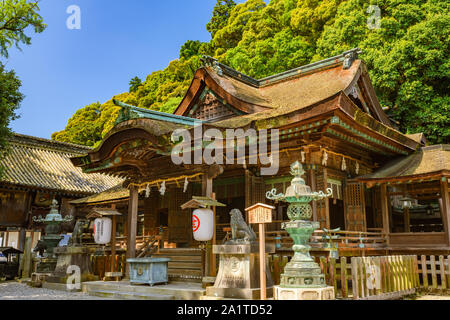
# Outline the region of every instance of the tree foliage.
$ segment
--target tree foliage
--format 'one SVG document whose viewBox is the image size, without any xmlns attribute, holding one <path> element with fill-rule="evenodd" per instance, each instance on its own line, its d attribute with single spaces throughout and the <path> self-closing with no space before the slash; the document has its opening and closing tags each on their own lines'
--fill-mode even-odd
<svg viewBox="0 0 450 320">
<path fill-rule="evenodd" d="M 46 27 L 41 16 L 38 13 L 39 9 L 38 0 L 34 1 L 22 0 L 2 0 L 0 3 L 0 55 L 8 57 L 8 49 L 14 45 L 20 50 L 20 43 L 27 45 L 31 45 L 31 37 L 26 34 L 26 30 L 31 26 L 36 34 L 44 31 Z"/>
<path fill-rule="evenodd" d="M 142 80 L 138 77 L 137 76 L 133 78 L 132 78 L 129 83 L 130 86 L 129 91 L 132 92 L 136 92 L 142 84 Z"/>
<path fill-rule="evenodd" d="M 227 25 L 232 9 L 237 5 L 233 0 L 218 0 L 213 10 L 213 14 L 211 20 L 207 25 L 206 28 L 210 33 L 212 38 L 214 38 L 216 33 L 220 30 Z"/>
<path fill-rule="evenodd" d="M 448 58 L 450 50 L 450 39 L 447 34 L 450 29 L 450 4 L 446 1 L 431 0 L 425 1 L 408 1 L 396 0 L 367 2 L 359 0 L 350 0 L 342 3 L 339 8 L 333 25 L 327 26 L 318 41 L 317 50 L 318 58 L 330 56 L 357 46 L 364 50 L 363 58 L 367 64 L 373 84 L 382 105 L 389 108 L 389 113 L 398 123 L 401 131 L 407 133 L 424 132 L 428 140 L 433 143 L 450 143 L 450 109 L 448 92 L 450 75 L 450 62 Z M 367 9 L 370 4 L 377 4 L 381 10 L 380 29 L 367 29 Z"/>
<path fill-rule="evenodd" d="M 250 0 L 236 5 L 232 0 L 218 0 L 206 29 L 212 34 L 210 43 L 189 40 L 181 47 L 179 59 L 170 62 L 166 69 L 151 73 L 143 83 L 125 97 L 139 107 L 173 113 L 189 87 L 196 69 L 201 66 L 200 55 L 210 55 L 238 70 L 255 78 L 261 78 L 338 54 L 351 48 L 360 47 L 363 51 L 362 59 L 367 63 L 371 78 L 382 105 L 389 108 L 390 116 L 398 121 L 401 131 L 405 133 L 424 132 L 428 140 L 433 143 L 450 142 L 450 116 L 448 91 L 449 85 L 449 14 L 448 1 L 436 0 L 272 0 L 267 4 L 262 0 Z M 107 102 L 100 109 L 100 117 L 95 121 L 99 121 L 103 137 L 114 121 L 109 118 L 116 116 L 115 108 Z M 369 28 L 368 21 L 371 14 L 368 10 L 370 5 L 379 6 L 381 14 L 381 27 L 377 29 Z M 98 135 L 76 141 L 85 144 L 90 144 L 98 139 Z M 67 126 L 66 131 L 76 127 Z M 65 137 L 75 137 L 70 134 Z"/>
<path fill-rule="evenodd" d="M 27 28 L 32 27 L 35 33 L 41 33 L 46 27 L 42 18 L 38 13 L 39 9 L 38 5 L 38 1 L 29 2 L 25 0 L 2 0 L 0 3 L 0 57 L 8 58 L 8 50 L 14 45 L 20 50 L 20 44 L 30 45 L 31 41 L 31 37 L 26 34 Z M 7 71 L 0 61 L 0 157 L 4 155 L 7 149 L 7 138 L 11 133 L 10 122 L 18 118 L 16 111 L 24 97 L 20 92 L 21 82 L 18 78 L 13 70 Z M 2 173 L 2 169 L 0 166 L 0 177 Z"/>
<path fill-rule="evenodd" d="M 11 133 L 9 127 L 11 121 L 19 118 L 16 112 L 20 104 L 24 97 L 19 91 L 21 85 L 21 81 L 17 77 L 14 71 L 9 71 L 5 70 L 4 65 L 0 62 L 0 151 L 4 150 L 6 146 L 6 142 L 5 138 Z"/>
</svg>

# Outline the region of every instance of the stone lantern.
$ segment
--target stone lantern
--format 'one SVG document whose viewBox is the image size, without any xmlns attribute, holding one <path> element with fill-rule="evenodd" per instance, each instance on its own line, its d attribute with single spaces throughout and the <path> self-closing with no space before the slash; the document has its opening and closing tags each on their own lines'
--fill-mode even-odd
<svg viewBox="0 0 450 320">
<path fill-rule="evenodd" d="M 283 273 L 281 276 L 280 286 L 275 288 L 275 295 L 278 300 L 322 300 L 334 298 L 334 288 L 327 286 L 323 275 L 319 266 L 310 255 L 310 247 L 308 243 L 313 232 L 320 227 L 320 223 L 315 221 L 310 221 L 312 214 L 312 210 L 310 202 L 320 200 L 332 196 L 332 189 L 328 188 L 326 194 L 322 192 L 311 192 L 311 188 L 307 185 L 302 177 L 305 172 L 301 163 L 297 161 L 291 165 L 291 173 L 294 177 L 285 194 L 276 194 L 276 188 L 266 193 L 266 197 L 271 200 L 289 202 L 287 213 L 290 221 L 282 224 L 282 228 L 286 230 L 294 241 L 293 249 L 294 255 L 290 262 L 286 265 Z"/>
<path fill-rule="evenodd" d="M 37 223 L 43 223 L 46 225 L 45 230 L 45 235 L 39 241 L 35 251 L 41 251 L 45 250 L 44 257 L 38 264 L 37 269 L 38 272 L 49 272 L 53 271 L 56 266 L 56 257 L 54 253 L 54 249 L 56 248 L 63 237 L 60 233 L 61 233 L 61 224 L 67 222 L 73 221 L 73 216 L 67 216 L 63 218 L 58 210 L 58 202 L 54 199 L 52 203 L 50 212 L 44 218 L 41 216 L 37 217 L 33 217 L 33 221 Z"/>
</svg>

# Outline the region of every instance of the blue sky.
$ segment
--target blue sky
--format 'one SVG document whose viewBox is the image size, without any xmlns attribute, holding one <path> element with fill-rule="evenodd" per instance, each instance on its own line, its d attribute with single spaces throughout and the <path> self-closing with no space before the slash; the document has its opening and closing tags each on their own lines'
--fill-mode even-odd
<svg viewBox="0 0 450 320">
<path fill-rule="evenodd" d="M 68 120 L 77 109 L 97 101 L 102 103 L 110 99 L 113 95 L 128 91 L 128 81 L 136 75 L 143 79 L 151 72 L 165 68 L 170 61 L 178 57 L 180 47 L 188 40 L 210 41 L 210 36 L 206 29 L 206 25 L 210 20 L 216 0 L 92 0 L 41 0 L 41 14 L 49 27 L 41 34 L 32 34 L 32 46 L 22 46 L 22 52 L 11 48 L 9 60 L 1 59 L 8 69 L 14 69 L 22 82 L 21 92 L 26 96 L 19 111 L 21 118 L 13 122 L 11 126 L 14 132 L 46 138 L 50 138 L 53 132 L 63 130 Z M 78 5 L 81 10 L 81 30 L 69 30 L 66 26 L 66 20 L 70 16 L 65 10 L 71 5 Z"/>
</svg>

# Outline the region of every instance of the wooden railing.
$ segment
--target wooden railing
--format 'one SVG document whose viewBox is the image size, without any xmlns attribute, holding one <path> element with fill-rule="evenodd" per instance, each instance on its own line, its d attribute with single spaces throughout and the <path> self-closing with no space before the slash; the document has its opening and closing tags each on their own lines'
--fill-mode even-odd
<svg viewBox="0 0 450 320">
<path fill-rule="evenodd" d="M 373 248 L 385 248 L 387 245 L 387 237 L 382 231 L 382 229 L 369 229 L 372 230 L 367 232 L 351 231 L 344 231 L 330 232 L 330 236 L 337 236 L 340 238 L 332 240 L 335 246 L 341 249 L 351 249 L 356 248 L 360 249 Z M 266 242 L 275 243 L 277 249 L 285 249 L 289 250 L 292 246 L 293 242 L 287 231 L 281 229 L 274 231 L 266 231 Z M 329 248 L 329 241 L 323 239 L 324 231 L 320 230 L 316 230 L 312 235 L 310 244 L 313 249 Z M 221 242 L 225 237 L 230 226 L 229 224 L 216 224 L 216 237 L 218 242 Z M 288 221 L 273 221 L 272 224 L 282 225 L 280 223 Z M 265 229 L 270 230 L 270 227 Z"/>
</svg>

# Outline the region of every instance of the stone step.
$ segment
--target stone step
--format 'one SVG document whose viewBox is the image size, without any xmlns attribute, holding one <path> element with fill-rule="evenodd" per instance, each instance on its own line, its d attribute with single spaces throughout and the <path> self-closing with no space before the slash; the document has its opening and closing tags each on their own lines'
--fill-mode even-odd
<svg viewBox="0 0 450 320">
<path fill-rule="evenodd" d="M 89 295 L 94 296 L 108 298 L 112 299 L 127 300 L 173 300 L 174 296 L 170 295 L 154 294 L 145 293 L 127 292 L 115 291 L 101 290 L 93 291 L 89 292 Z"/>
<path fill-rule="evenodd" d="M 201 284 L 179 283 L 171 283 L 167 285 L 156 285 L 152 287 L 148 285 L 131 285 L 128 281 L 110 282 L 95 281 L 97 282 L 86 282 L 82 283 L 82 291 L 89 294 L 92 292 L 102 291 L 125 292 L 140 293 L 138 294 L 164 295 L 173 296 L 177 300 L 198 300 L 205 294 L 205 289 L 201 288 Z"/>
</svg>

